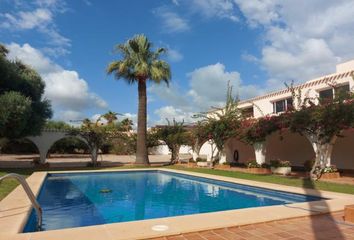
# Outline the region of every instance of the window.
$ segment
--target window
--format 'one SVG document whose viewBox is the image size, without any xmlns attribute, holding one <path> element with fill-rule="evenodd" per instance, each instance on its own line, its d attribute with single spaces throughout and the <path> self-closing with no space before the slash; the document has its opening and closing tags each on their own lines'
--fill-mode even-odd
<svg viewBox="0 0 354 240">
<path fill-rule="evenodd" d="M 249 107 L 241 109 L 241 114 L 242 112 L 243 117 L 250 118 L 250 117 L 254 117 L 253 107 Z"/>
<path fill-rule="evenodd" d="M 293 102 L 292 98 L 288 98 L 286 99 L 280 100 L 273 103 L 273 112 L 276 113 L 284 112 L 292 109 L 293 107 Z"/>
<path fill-rule="evenodd" d="M 344 85 L 340 86 L 339 86 L 335 88 L 335 96 L 338 97 L 343 97 L 347 98 L 349 96 L 350 90 L 349 84 Z"/>
<path fill-rule="evenodd" d="M 333 89 L 331 88 L 329 89 L 323 90 L 319 92 L 319 96 L 320 100 L 321 103 L 326 102 L 333 100 Z"/>
<path fill-rule="evenodd" d="M 333 89 L 333 88 L 328 89 L 320 91 L 319 94 L 319 99 L 322 104 L 333 100 L 335 96 L 336 97 L 348 97 L 350 90 L 349 84 L 345 84 L 345 85 L 338 86 Z"/>
</svg>

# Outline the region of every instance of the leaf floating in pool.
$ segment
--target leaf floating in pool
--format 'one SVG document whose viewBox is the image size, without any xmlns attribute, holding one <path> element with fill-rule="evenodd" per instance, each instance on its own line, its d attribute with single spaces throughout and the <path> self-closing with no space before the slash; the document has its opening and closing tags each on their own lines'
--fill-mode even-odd
<svg viewBox="0 0 354 240">
<path fill-rule="evenodd" d="M 110 189 L 102 189 L 98 192 L 103 193 L 110 193 L 113 191 Z"/>
</svg>

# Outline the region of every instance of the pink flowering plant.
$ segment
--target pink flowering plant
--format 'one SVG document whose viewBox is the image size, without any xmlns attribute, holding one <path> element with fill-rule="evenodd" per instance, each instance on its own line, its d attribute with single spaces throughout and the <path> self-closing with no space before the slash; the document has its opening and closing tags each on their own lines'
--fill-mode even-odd
<svg viewBox="0 0 354 240">
<path fill-rule="evenodd" d="M 241 131 L 240 136 L 242 140 L 252 145 L 257 142 L 263 142 L 265 141 L 267 136 L 272 134 L 273 133 L 283 129 L 287 127 L 286 122 L 284 117 L 288 115 L 275 115 L 273 116 L 266 116 L 262 118 L 256 119 L 245 119 L 241 124 Z"/>
</svg>

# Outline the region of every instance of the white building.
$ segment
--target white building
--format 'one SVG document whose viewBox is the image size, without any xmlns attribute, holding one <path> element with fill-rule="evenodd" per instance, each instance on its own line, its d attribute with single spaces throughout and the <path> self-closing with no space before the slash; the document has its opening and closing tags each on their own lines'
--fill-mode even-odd
<svg viewBox="0 0 354 240">
<path fill-rule="evenodd" d="M 267 137 L 263 154 L 267 163 L 274 159 L 286 160 L 291 162 L 293 166 L 297 166 L 302 167 L 305 161 L 315 159 L 315 154 L 313 148 L 309 141 L 303 136 L 299 134 L 287 131 L 282 133 L 282 140 L 277 132 Z M 337 65 L 335 73 L 310 80 L 302 84 L 295 86 L 296 91 L 301 88 L 302 97 L 319 98 L 333 98 L 338 90 L 350 91 L 354 91 L 354 81 L 352 77 L 354 73 L 354 60 Z M 277 114 L 285 111 L 291 105 L 296 106 L 296 102 L 292 103 L 292 98 L 290 90 L 284 87 L 284 89 L 242 101 L 238 105 L 249 117 L 259 118 L 268 115 Z M 334 145 L 330 164 L 335 165 L 340 169 L 354 170 L 354 130 L 347 130 L 343 132 L 343 138 L 338 138 Z M 244 163 L 256 159 L 256 154 L 255 147 L 242 142 L 236 138 L 232 138 L 227 141 L 225 145 L 226 157 L 226 162 L 235 162 Z M 209 160 L 212 155 L 215 156 L 217 152 L 208 141 L 201 147 L 200 156 Z M 154 154 L 169 154 L 168 146 L 162 145 L 155 149 Z M 191 148 L 185 147 L 181 149 L 183 153 L 191 152 Z M 334 84 L 337 90 L 332 89 Z"/>
<path fill-rule="evenodd" d="M 315 154 L 311 144 L 304 136 L 289 132 L 282 133 L 283 139 L 281 140 L 278 132 L 272 135 L 267 137 L 265 145 L 265 157 L 267 163 L 272 159 L 289 160 L 293 166 L 303 166 L 304 162 L 315 158 Z M 295 86 L 296 90 L 301 89 L 302 97 L 319 98 L 333 98 L 337 91 L 343 90 L 346 91 L 353 91 L 354 87 L 354 82 L 352 76 L 354 73 L 354 60 L 337 65 L 335 73 L 310 80 L 302 84 Z M 270 93 L 240 102 L 239 107 L 247 114 L 251 117 L 258 118 L 267 115 L 277 114 L 286 111 L 287 107 L 292 105 L 296 106 L 296 102 L 292 103 L 291 91 L 284 87 L 282 90 Z M 349 169 L 354 170 L 354 131 L 347 130 L 343 132 L 344 138 L 338 138 L 334 145 L 331 160 L 331 164 L 335 165 L 340 169 Z M 227 141 L 226 145 L 227 161 L 232 162 L 232 161 L 245 162 L 256 159 L 254 147 L 246 144 L 235 138 Z M 336 86 L 335 90 L 332 85 Z"/>
</svg>

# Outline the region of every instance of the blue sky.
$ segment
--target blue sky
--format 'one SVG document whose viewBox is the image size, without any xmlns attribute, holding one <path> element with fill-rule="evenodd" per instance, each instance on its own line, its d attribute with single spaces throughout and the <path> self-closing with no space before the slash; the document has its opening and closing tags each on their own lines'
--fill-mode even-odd
<svg viewBox="0 0 354 240">
<path fill-rule="evenodd" d="M 212 106 L 221 106 L 225 98 L 226 85 L 229 80 L 242 100 L 283 87 L 283 83 L 293 80 L 298 83 L 335 71 L 335 64 L 354 58 L 354 46 L 351 41 L 354 31 L 354 1 L 348 0 L 309 1 L 273 0 L 152 0 L 109 1 L 81 0 L 72 1 L 40 0 L 31 1 L 18 0 L 0 0 L 0 41 L 10 49 L 9 59 L 20 59 L 39 71 L 46 83 L 46 97 L 52 101 L 55 119 L 70 120 L 93 116 L 111 110 L 135 119 L 137 106 L 137 86 L 130 86 L 121 80 L 117 81 L 105 73 L 106 64 L 120 56 L 111 53 L 115 44 L 122 43 L 135 34 L 144 33 L 158 47 L 165 47 L 170 50 L 165 59 L 171 64 L 172 74 L 171 87 L 148 85 L 148 114 L 149 124 L 164 123 L 166 118 L 190 121 L 193 113 L 206 110 Z"/>
</svg>

